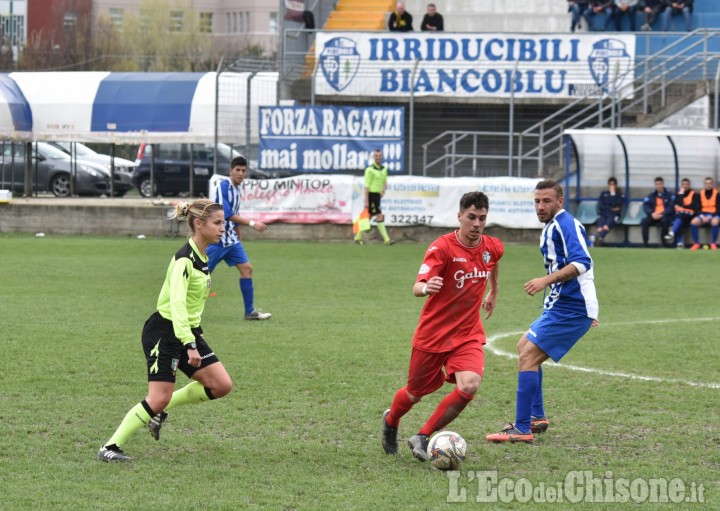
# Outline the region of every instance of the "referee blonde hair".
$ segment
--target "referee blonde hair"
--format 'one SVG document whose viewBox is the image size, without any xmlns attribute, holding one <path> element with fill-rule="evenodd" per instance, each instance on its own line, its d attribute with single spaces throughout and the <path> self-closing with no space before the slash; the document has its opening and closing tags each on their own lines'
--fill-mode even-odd
<svg viewBox="0 0 720 511">
<path fill-rule="evenodd" d="M 223 206 L 208 199 L 198 199 L 192 202 L 181 202 L 176 205 L 174 212 L 171 218 L 186 218 L 189 228 L 193 234 L 195 231 L 195 225 L 194 220 L 197 219 L 204 223 L 209 216 L 214 212 L 223 209 Z"/>
</svg>

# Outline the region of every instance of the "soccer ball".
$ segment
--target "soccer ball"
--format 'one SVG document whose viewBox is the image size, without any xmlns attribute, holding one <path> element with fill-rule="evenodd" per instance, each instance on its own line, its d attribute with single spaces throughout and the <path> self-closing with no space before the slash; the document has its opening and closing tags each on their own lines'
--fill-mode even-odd
<svg viewBox="0 0 720 511">
<path fill-rule="evenodd" d="M 467 449 L 467 445 L 464 439 L 457 433 L 450 431 L 441 431 L 432 436 L 428 444 L 427 452 L 429 461 L 431 465 L 439 470 L 454 470 L 458 469 L 466 457 Z"/>
</svg>

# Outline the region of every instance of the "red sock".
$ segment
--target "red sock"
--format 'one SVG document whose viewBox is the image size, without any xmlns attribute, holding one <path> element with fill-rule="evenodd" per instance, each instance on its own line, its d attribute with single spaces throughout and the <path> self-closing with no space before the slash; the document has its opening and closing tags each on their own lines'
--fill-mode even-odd
<svg viewBox="0 0 720 511">
<path fill-rule="evenodd" d="M 473 395 L 463 392 L 456 387 L 453 391 L 441 401 L 432 415 L 423 427 L 419 430 L 419 434 L 430 436 L 433 433 L 441 429 L 454 420 L 474 397 Z"/>
<path fill-rule="evenodd" d="M 408 396 L 407 391 L 407 387 L 405 386 L 397 391 L 393 400 L 389 413 L 386 418 L 386 423 L 390 426 L 396 428 L 399 426 L 400 419 L 412 408 L 414 404 Z"/>
</svg>

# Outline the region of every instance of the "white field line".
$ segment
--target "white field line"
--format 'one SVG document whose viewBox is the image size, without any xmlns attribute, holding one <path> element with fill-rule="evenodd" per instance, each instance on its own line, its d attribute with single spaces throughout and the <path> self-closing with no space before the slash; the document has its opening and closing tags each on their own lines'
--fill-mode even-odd
<svg viewBox="0 0 720 511">
<path fill-rule="evenodd" d="M 619 378 L 625 378 L 634 380 L 667 383 L 677 383 L 696 387 L 720 389 L 720 383 L 714 383 L 698 382 L 681 379 L 654 377 L 622 372 L 610 371 L 588 367 L 579 366 L 561 363 L 551 363 L 544 367 L 558 367 L 574 371 L 590 373 Z M 512 336 L 522 336 L 527 330 L 522 331 L 516 331 L 500 333 L 488 337 L 485 347 L 486 350 L 496 355 L 514 359 L 518 358 L 517 354 L 500 349 L 494 345 L 497 340 Z M 649 320 L 644 321 L 620 322 L 607 324 L 601 323 L 600 329 L 604 326 L 616 326 L 646 324 L 657 324 L 683 322 L 719 321 L 720 318 L 685 318 L 681 319 Z"/>
</svg>

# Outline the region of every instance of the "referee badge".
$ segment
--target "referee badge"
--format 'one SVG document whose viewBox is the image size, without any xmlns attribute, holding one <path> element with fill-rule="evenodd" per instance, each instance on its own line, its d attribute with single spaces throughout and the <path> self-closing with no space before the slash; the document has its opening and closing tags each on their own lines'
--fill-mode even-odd
<svg viewBox="0 0 720 511">
<path fill-rule="evenodd" d="M 491 258 L 491 256 L 489 252 L 485 251 L 482 255 L 482 259 L 485 264 L 487 264 L 490 262 Z"/>
</svg>

